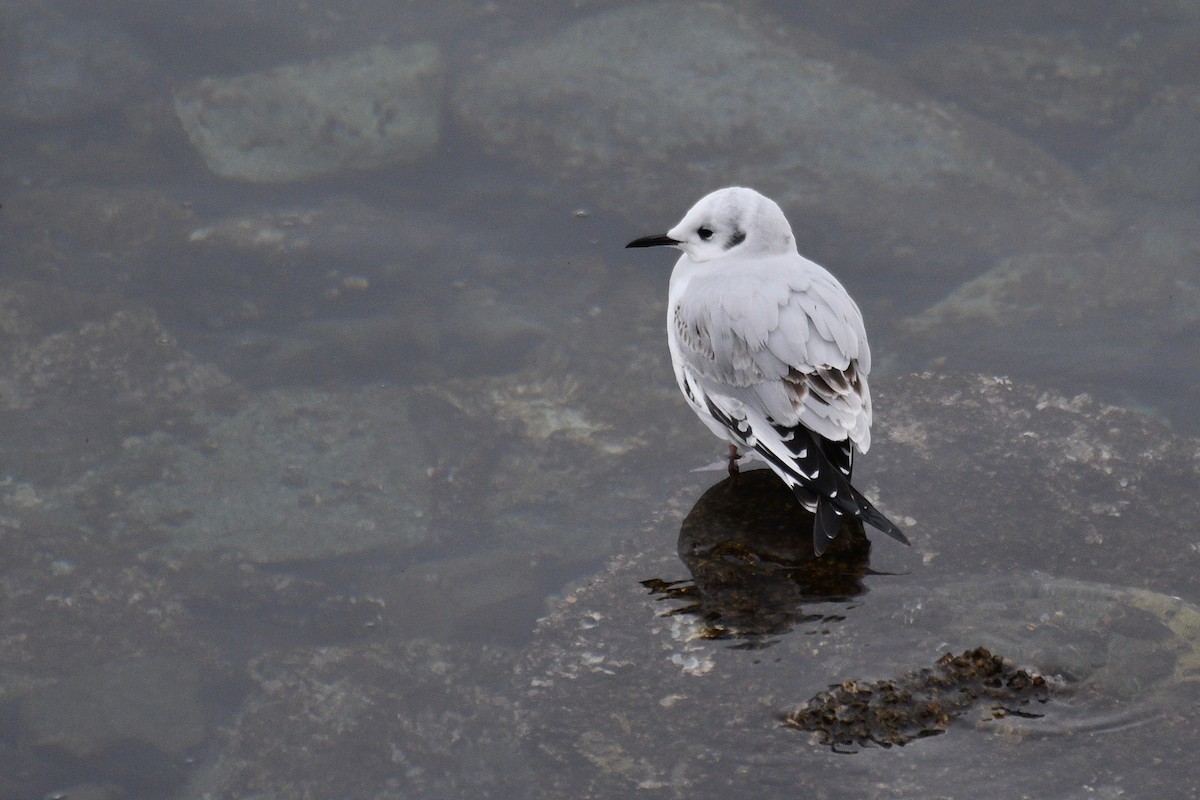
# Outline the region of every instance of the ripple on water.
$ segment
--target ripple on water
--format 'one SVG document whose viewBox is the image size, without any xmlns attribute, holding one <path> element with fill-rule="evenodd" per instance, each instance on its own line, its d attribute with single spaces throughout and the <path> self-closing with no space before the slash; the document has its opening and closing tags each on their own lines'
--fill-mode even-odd
<svg viewBox="0 0 1200 800">
<path fill-rule="evenodd" d="M 1167 711 L 1183 685 L 1200 683 L 1200 608 L 1181 599 L 1145 590 L 1072 580 L 1036 573 L 1028 575 L 964 582 L 941 587 L 925 598 L 906 601 L 898 615 L 910 628 L 926 632 L 916 647 L 971 641 L 1060 682 L 1055 701 L 1044 706 L 1045 717 L 1033 720 L 1012 717 L 981 721 L 981 726 L 1025 736 L 1045 736 L 1114 731 L 1143 723 Z"/>
</svg>

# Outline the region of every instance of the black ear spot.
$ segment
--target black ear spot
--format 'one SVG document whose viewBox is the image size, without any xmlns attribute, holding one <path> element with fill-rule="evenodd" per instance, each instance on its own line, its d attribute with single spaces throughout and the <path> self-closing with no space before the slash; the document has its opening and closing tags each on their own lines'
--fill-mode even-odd
<svg viewBox="0 0 1200 800">
<path fill-rule="evenodd" d="M 735 230 L 728 240 L 726 245 L 726 249 L 729 249 L 740 244 L 746 240 L 746 233 L 740 230 Z"/>
</svg>

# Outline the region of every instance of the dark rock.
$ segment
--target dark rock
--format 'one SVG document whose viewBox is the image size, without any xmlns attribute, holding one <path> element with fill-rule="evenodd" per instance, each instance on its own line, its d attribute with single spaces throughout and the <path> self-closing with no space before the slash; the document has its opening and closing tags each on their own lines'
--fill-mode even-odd
<svg viewBox="0 0 1200 800">
<path fill-rule="evenodd" d="M 844 600 L 863 593 L 870 545 L 858 520 L 843 519 L 842 534 L 831 543 L 822 557 L 813 555 L 811 532 L 813 517 L 771 470 L 759 469 L 742 472 L 709 488 L 682 521 L 677 551 L 693 580 L 674 582 L 648 581 L 643 584 L 662 597 L 689 603 L 671 613 L 691 613 L 703 621 L 705 638 L 728 639 L 754 647 L 764 646 L 796 626 L 824 619 L 804 609 L 808 604 L 832 600 Z"/>
</svg>

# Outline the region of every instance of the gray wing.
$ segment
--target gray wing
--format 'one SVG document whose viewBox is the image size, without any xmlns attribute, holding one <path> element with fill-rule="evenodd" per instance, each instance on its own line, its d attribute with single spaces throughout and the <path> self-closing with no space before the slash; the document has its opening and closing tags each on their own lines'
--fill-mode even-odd
<svg viewBox="0 0 1200 800">
<path fill-rule="evenodd" d="M 800 424 L 834 442 L 849 439 L 864 453 L 870 446 L 871 405 L 867 378 L 870 368 L 870 354 L 860 310 L 835 278 L 819 266 L 801 259 L 801 265 L 771 260 L 757 266 L 746 265 L 734 275 L 699 275 L 692 279 L 673 310 L 673 324 L 681 357 L 709 397 L 747 405 L 783 429 Z"/>
</svg>

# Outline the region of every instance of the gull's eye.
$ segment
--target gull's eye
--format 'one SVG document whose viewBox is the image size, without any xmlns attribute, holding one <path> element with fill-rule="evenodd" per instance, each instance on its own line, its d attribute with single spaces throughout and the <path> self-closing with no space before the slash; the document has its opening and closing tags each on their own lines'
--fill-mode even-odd
<svg viewBox="0 0 1200 800">
<path fill-rule="evenodd" d="M 710 229 L 706 227 L 700 227 L 697 232 L 702 241 L 709 241 L 712 237 L 714 232 Z"/>
</svg>

